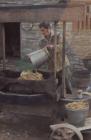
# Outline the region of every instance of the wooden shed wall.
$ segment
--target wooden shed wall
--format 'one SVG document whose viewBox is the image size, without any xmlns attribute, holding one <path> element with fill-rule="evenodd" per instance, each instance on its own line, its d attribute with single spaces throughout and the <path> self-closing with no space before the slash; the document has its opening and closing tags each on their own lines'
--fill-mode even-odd
<svg viewBox="0 0 91 140">
<path fill-rule="evenodd" d="M 32 27 L 31 23 L 23 23 L 20 25 L 21 41 L 21 56 L 23 57 L 25 54 L 35 50 L 36 49 L 38 49 L 38 43 L 41 38 L 41 35 L 37 25 L 38 23 L 37 24 L 33 24 L 33 25 Z M 0 3 L 6 3 L 21 4 L 28 3 L 32 4 L 36 4 L 49 3 L 55 3 L 56 1 L 56 4 L 59 0 L 54 1 L 56 0 L 12 0 L 14 1 L 8 0 L 0 0 Z M 80 28 L 76 26 L 78 26 L 78 23 L 74 26 L 75 30 L 77 28 Z M 1 56 L 2 54 L 2 48 L 0 48 Z M 69 0 L 73 2 L 74 1 L 79 1 L 77 0 Z M 62 25 L 60 28 L 61 32 L 62 30 Z M 86 1 L 87 3 L 87 0 L 82 0 L 82 1 Z M 70 28 L 71 30 L 71 26 L 70 24 Z M 59 26 L 58 29 L 59 31 Z M 89 1 L 91 0 L 88 0 Z"/>
</svg>

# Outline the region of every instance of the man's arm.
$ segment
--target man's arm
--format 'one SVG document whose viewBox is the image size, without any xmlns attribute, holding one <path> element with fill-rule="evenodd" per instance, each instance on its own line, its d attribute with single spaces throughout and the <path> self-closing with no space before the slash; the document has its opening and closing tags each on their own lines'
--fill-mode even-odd
<svg viewBox="0 0 91 140">
<path fill-rule="evenodd" d="M 47 45 L 47 41 L 44 39 L 42 39 L 39 43 L 39 47 L 42 49 L 43 48 Z"/>
</svg>

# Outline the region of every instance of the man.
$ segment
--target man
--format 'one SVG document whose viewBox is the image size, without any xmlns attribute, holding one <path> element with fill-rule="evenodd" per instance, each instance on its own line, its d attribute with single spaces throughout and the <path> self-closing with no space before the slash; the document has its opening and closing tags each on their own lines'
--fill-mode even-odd
<svg viewBox="0 0 91 140">
<path fill-rule="evenodd" d="M 55 40 L 55 36 L 53 30 L 52 31 L 51 26 L 50 24 L 46 22 L 43 22 L 39 24 L 39 27 L 41 32 L 43 36 L 43 38 L 40 42 L 39 44 L 40 48 L 47 47 L 49 54 L 49 59 L 47 63 L 47 66 L 45 66 L 45 69 L 48 65 L 48 69 L 47 67 L 48 71 L 49 71 L 53 72 L 54 70 L 54 54 Z M 56 43 L 57 43 L 56 46 L 56 77 L 58 82 L 57 86 L 58 88 L 56 89 L 61 90 L 59 85 L 61 85 L 62 81 L 62 75 L 61 77 L 62 73 L 61 75 L 62 69 L 62 45 L 61 41 L 60 34 L 57 34 L 57 38 Z M 58 91 L 57 94 L 57 100 L 59 100 L 60 96 Z"/>
<path fill-rule="evenodd" d="M 53 72 L 54 68 L 54 56 L 53 58 L 54 54 L 54 49 L 53 49 L 55 46 L 55 36 L 53 30 L 51 28 L 50 24 L 45 22 L 43 22 L 39 24 L 39 27 L 41 32 L 43 36 L 43 38 L 40 42 L 39 44 L 40 48 L 46 47 L 46 45 L 49 52 L 49 57 L 50 55 L 48 62 L 47 61 L 48 69 L 49 71 Z M 62 40 L 59 33 L 58 35 L 57 33 L 57 38 L 56 43 L 57 41 L 56 56 L 56 77 L 58 81 L 57 88 L 57 100 L 59 100 L 60 96 L 59 92 L 60 94 L 61 90 L 60 92 L 61 88 L 62 80 Z"/>
<path fill-rule="evenodd" d="M 53 57 L 54 51 L 53 53 L 54 49 L 52 48 L 56 46 L 54 46 L 55 42 L 55 36 L 53 30 L 51 28 L 50 24 L 46 22 L 43 22 L 39 24 L 39 27 L 41 32 L 43 36 L 43 38 L 40 42 L 39 44 L 40 48 L 47 47 L 48 51 L 49 51 L 50 57 L 48 61 L 48 70 L 54 71 L 53 70 L 54 64 L 53 60 L 54 61 Z M 62 58 L 61 52 L 62 54 L 62 50 L 61 41 L 60 34 L 57 34 L 57 41 L 56 56 L 56 61 L 57 59 L 56 64 L 56 70 L 57 72 L 61 70 L 62 68 L 62 61 L 61 63 L 62 59 L 61 56 Z"/>
</svg>

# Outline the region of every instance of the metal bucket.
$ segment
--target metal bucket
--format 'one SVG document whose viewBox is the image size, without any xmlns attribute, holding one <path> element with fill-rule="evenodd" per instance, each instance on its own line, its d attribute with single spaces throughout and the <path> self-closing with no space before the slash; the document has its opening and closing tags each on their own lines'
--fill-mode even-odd
<svg viewBox="0 0 91 140">
<path fill-rule="evenodd" d="M 39 67 L 47 61 L 49 57 L 49 54 L 47 48 L 43 48 L 43 49 L 38 50 L 34 52 L 27 54 L 27 55 L 29 58 L 34 67 Z"/>
<path fill-rule="evenodd" d="M 72 79 L 72 86 L 75 88 L 82 89 L 86 89 L 87 88 L 90 81 L 90 72 L 86 70 L 82 70 L 84 71 L 77 71 L 73 73 L 72 77 L 71 81 Z"/>
<path fill-rule="evenodd" d="M 77 126 L 83 126 L 85 122 L 86 117 L 88 116 L 89 108 L 90 107 L 85 107 L 87 108 L 77 110 L 67 109 L 66 108 L 68 120 L 69 123 L 74 125 Z"/>
</svg>

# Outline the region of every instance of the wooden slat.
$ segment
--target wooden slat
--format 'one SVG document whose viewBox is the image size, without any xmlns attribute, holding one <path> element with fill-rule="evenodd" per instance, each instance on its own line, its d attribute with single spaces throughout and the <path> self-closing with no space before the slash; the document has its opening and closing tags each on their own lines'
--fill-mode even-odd
<svg viewBox="0 0 91 140">
<path fill-rule="evenodd" d="M 78 21 L 74 21 L 72 25 L 73 32 L 78 32 L 79 31 L 78 26 Z"/>
</svg>

